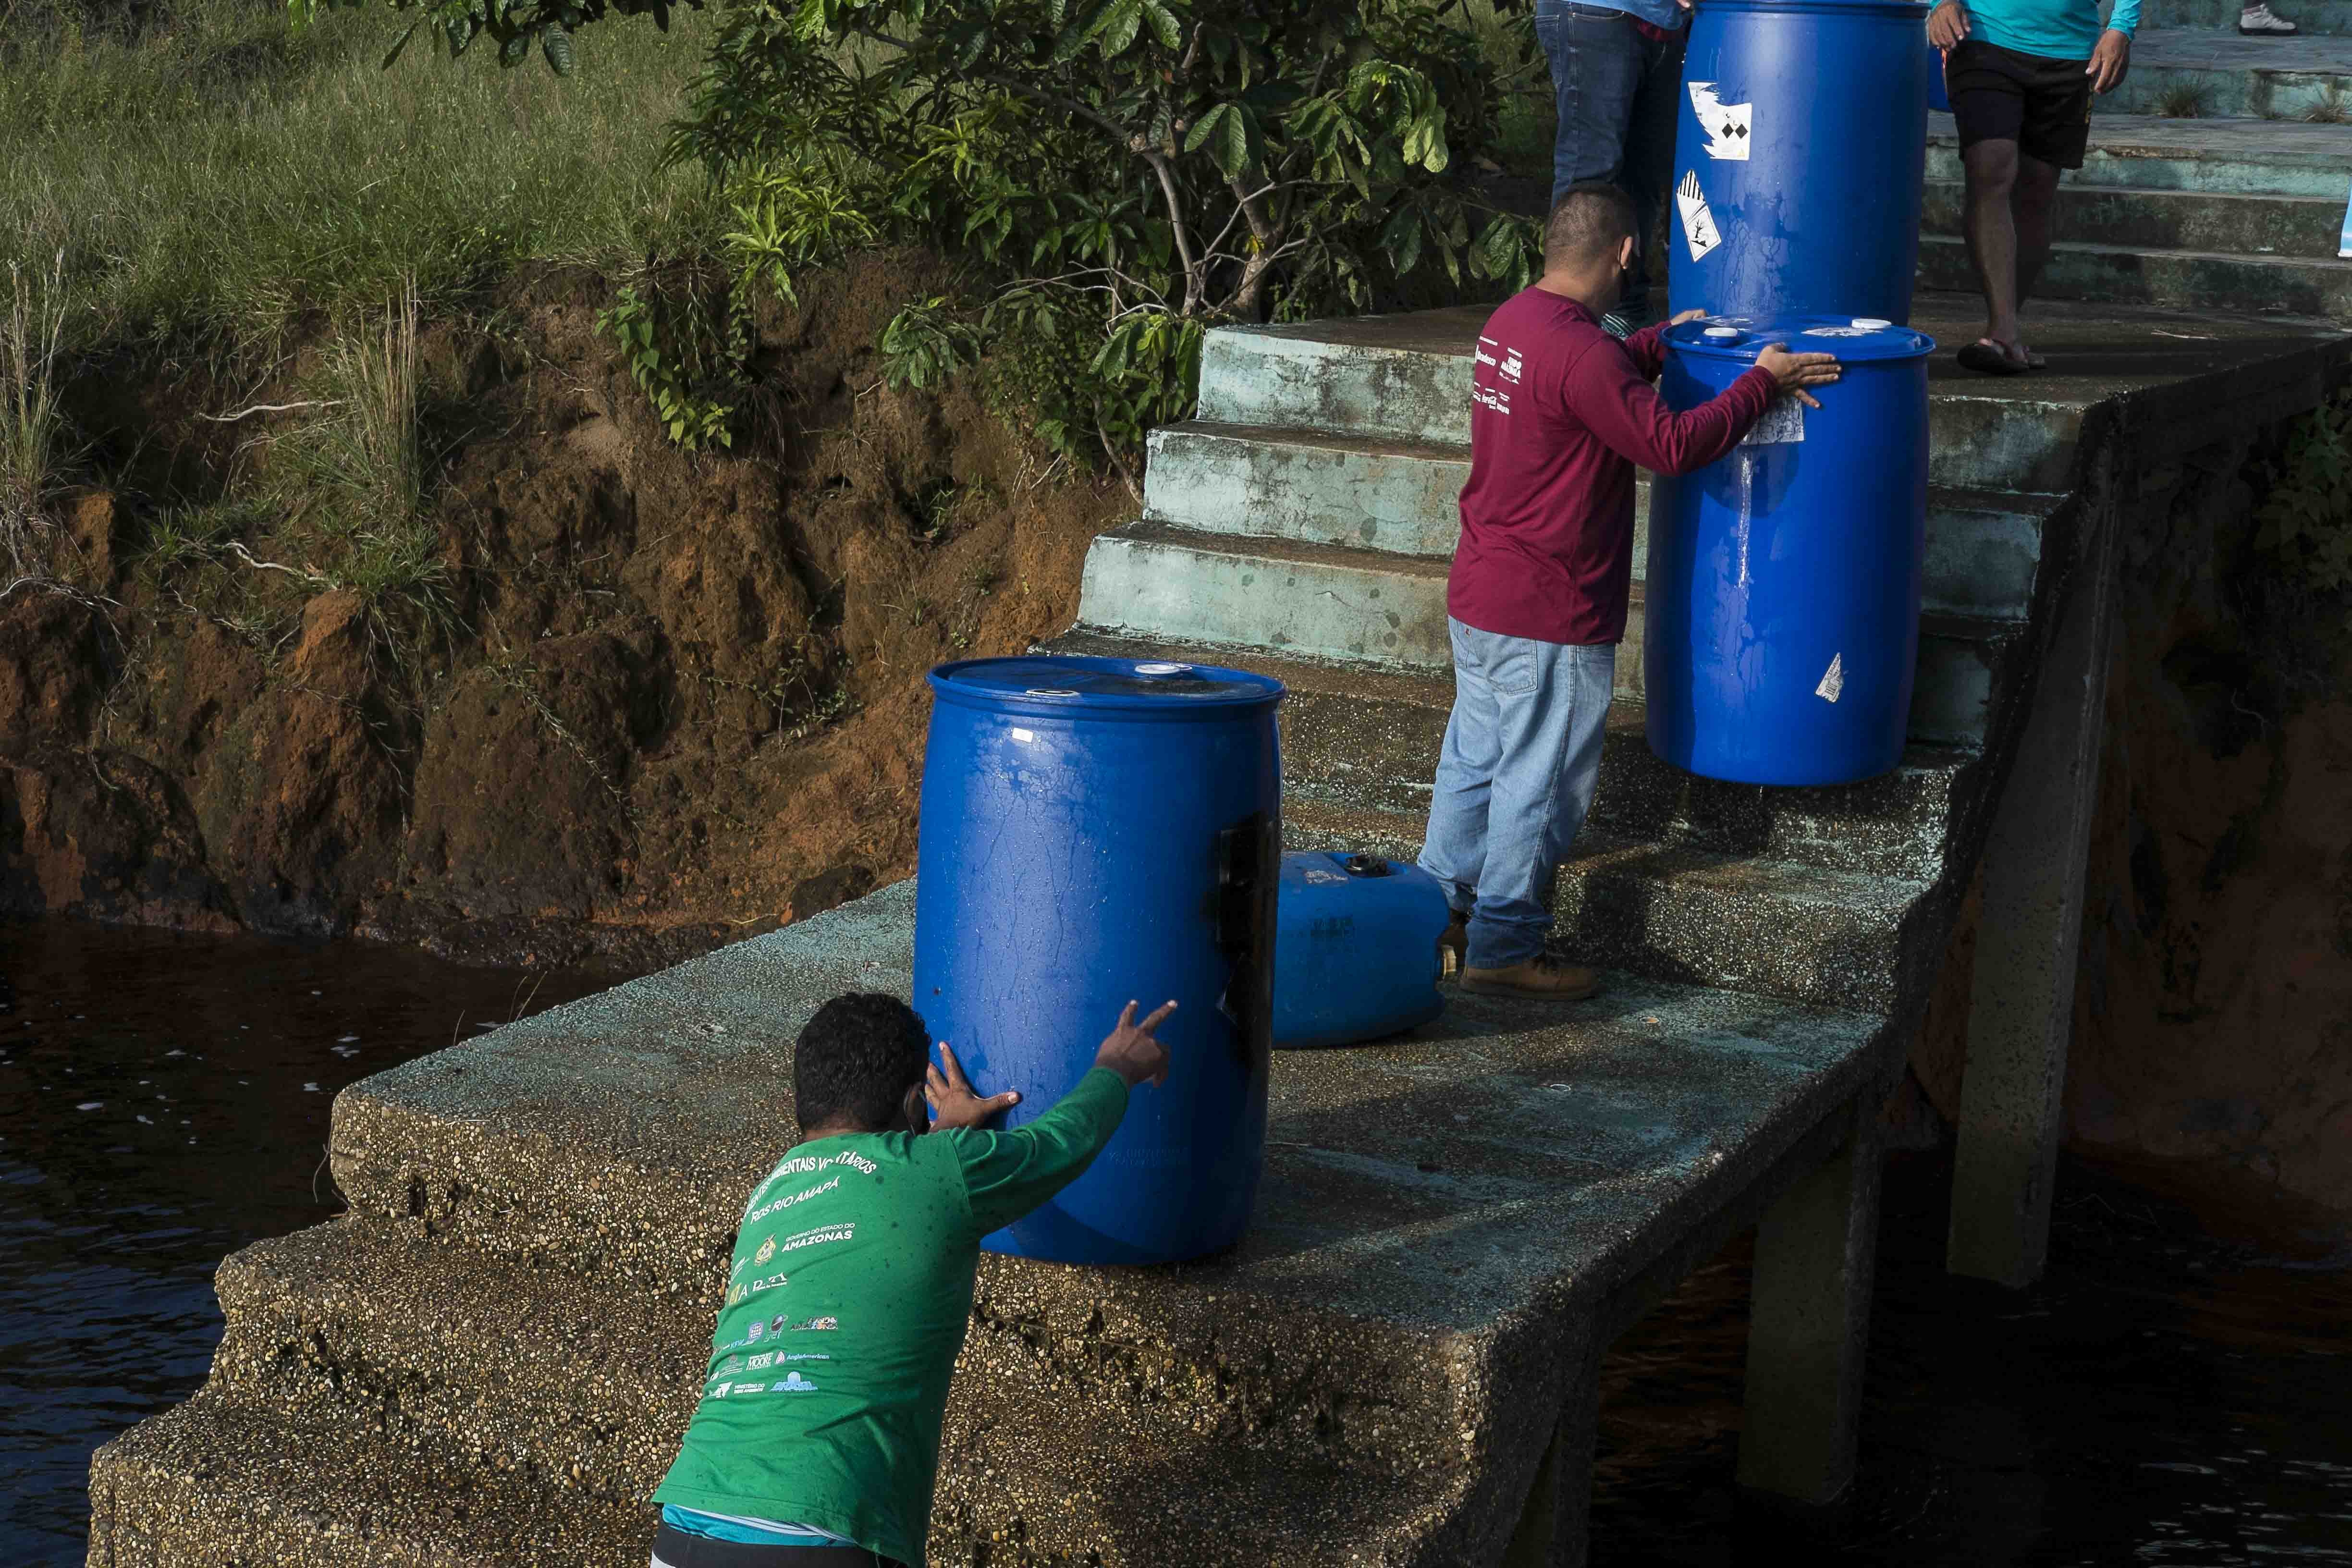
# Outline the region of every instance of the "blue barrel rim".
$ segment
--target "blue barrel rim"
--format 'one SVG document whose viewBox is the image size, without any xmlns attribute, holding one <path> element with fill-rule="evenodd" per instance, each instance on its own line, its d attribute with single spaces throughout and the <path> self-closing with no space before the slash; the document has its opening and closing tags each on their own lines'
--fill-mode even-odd
<svg viewBox="0 0 2352 1568">
<path fill-rule="evenodd" d="M 1923 27 L 1934 0 L 1707 0 L 1707 9 L 1721 12 L 1832 12 L 1841 14 L 1873 13 L 1908 20 L 1916 19 Z"/>
<path fill-rule="evenodd" d="M 1811 313 L 1769 317 L 1759 323 L 1748 317 L 1706 317 L 1668 328 L 1662 337 L 1669 350 L 1696 357 L 1750 363 L 1764 347 L 1778 342 L 1795 352 L 1829 352 L 1843 363 L 1903 363 L 1933 355 L 1938 345 L 1934 338 L 1909 326 L 1876 319 Z M 1706 334 L 1728 329 L 1739 332 L 1738 339 L 1712 340 Z"/>
<path fill-rule="evenodd" d="M 1139 660 L 1086 655 L 1020 655 L 952 661 L 933 668 L 926 677 L 937 699 L 962 705 L 1066 719 L 1114 714 L 1178 720 L 1190 716 L 1225 717 L 1238 710 L 1275 706 L 1287 695 L 1286 686 L 1276 678 L 1230 667 L 1165 660 Z M 1087 677 L 1144 682 L 1167 679 L 1170 689 L 1121 691 L 1087 689 Z M 981 684 L 971 679 L 977 671 L 996 670 L 1009 674 L 1016 668 L 1032 672 L 1020 678 L 1038 684 Z M 1196 689 L 1199 681 L 1223 689 L 1206 692 Z"/>
</svg>

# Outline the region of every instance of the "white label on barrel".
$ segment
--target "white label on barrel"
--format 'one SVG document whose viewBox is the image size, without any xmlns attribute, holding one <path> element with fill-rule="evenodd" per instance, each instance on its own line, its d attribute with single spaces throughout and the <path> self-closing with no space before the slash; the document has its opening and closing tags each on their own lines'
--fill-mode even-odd
<svg viewBox="0 0 2352 1568">
<path fill-rule="evenodd" d="M 1713 82 L 1687 82 L 1689 94 L 1699 123 L 1709 138 L 1705 149 L 1710 159 L 1748 161 L 1752 141 L 1752 103 L 1726 104 L 1720 101 Z"/>
<path fill-rule="evenodd" d="M 1834 704 L 1840 699 L 1844 682 L 1841 654 L 1834 655 L 1832 661 L 1816 689 L 1815 695 Z"/>
<path fill-rule="evenodd" d="M 1695 172 L 1687 171 L 1676 191 L 1676 203 L 1693 261 L 1700 260 L 1721 244 L 1721 237 Z"/>
<path fill-rule="evenodd" d="M 1035 737 L 1034 731 L 1028 729 L 1015 727 L 1009 730 L 1010 739 L 1017 742 L 1025 743 L 1034 743 Z"/>
<path fill-rule="evenodd" d="M 1828 338 L 1856 338 L 1869 336 L 1872 330 L 1859 326 L 1843 326 L 1829 325 L 1811 327 L 1805 330 L 1805 335 Z"/>
<path fill-rule="evenodd" d="M 1793 396 L 1782 396 L 1774 400 L 1739 445 L 1748 446 L 1803 442 L 1804 438 L 1803 405 Z"/>
</svg>

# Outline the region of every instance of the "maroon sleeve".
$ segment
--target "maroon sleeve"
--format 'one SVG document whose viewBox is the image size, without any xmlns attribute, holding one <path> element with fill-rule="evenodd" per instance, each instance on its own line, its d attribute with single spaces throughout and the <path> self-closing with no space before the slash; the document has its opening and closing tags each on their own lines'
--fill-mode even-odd
<svg viewBox="0 0 2352 1568">
<path fill-rule="evenodd" d="M 1655 381 L 1663 368 L 1664 350 L 1663 336 L 1668 323 L 1661 321 L 1641 330 L 1623 340 L 1623 345 L 1643 380 Z"/>
<path fill-rule="evenodd" d="M 1598 344 L 1578 359 L 1566 378 L 1566 401 L 1571 412 L 1612 450 L 1653 472 L 1677 476 L 1705 466 L 1729 452 L 1762 416 L 1771 400 L 1776 383 L 1768 372 L 1752 368 L 1710 402 L 1679 414 L 1669 409 L 1657 391 L 1641 376 L 1630 356 Z"/>
</svg>

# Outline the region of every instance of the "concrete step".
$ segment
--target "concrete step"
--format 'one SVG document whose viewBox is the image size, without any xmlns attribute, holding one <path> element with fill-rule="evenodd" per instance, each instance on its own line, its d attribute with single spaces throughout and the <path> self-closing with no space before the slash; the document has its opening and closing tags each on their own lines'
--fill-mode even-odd
<svg viewBox="0 0 2352 1568">
<path fill-rule="evenodd" d="M 477 1468 L 626 1503 L 646 1498 L 667 1470 L 700 1390 L 724 1265 L 708 1251 L 682 1271 L 695 1287 L 675 1280 L 664 1290 L 593 1276 L 566 1284 L 558 1304 L 545 1296 L 541 1273 L 477 1251 L 432 1240 L 418 1225 L 353 1216 L 248 1247 L 223 1262 L 215 1284 L 227 1324 L 213 1366 L 213 1389 L 298 1423 L 358 1422 L 362 1427 L 430 1443 L 439 1452 L 470 1449 Z"/>
<path fill-rule="evenodd" d="M 1213 330 L 1204 346 L 1199 421 L 1213 424 L 1333 433 L 1368 442 L 1402 442 L 1418 448 L 1467 446 L 1471 352 L 1486 311 L 1481 307 L 1330 322 Z M 2083 402 L 2046 401 L 2025 389 L 1994 387 L 1982 378 L 1947 384 L 1930 375 L 1930 483 L 1956 489 L 2062 492 L 2069 489 Z M 1420 454 L 1406 479 L 1424 499 L 1444 482 Z M 1227 480 L 1228 497 L 1245 480 Z"/>
<path fill-rule="evenodd" d="M 437 1528 L 436 1474 L 493 1475 L 542 1510 L 557 1497 L 640 1534 L 703 1383 L 720 1267 L 687 1252 L 673 1260 L 668 1289 L 591 1274 L 562 1274 L 426 1234 L 416 1224 L 365 1214 L 247 1248 L 223 1266 L 219 1289 L 228 1326 L 203 1399 L 244 1430 L 277 1426 L 294 1436 L 346 1426 L 367 1435 L 428 1500 L 421 1523 Z M 1217 1399 L 1161 1397 L 1138 1374 L 1139 1398 L 1083 1401 L 1075 1393 L 1102 1369 L 1040 1353 L 1023 1268 L 984 1262 L 981 1320 L 967 1338 L 945 1426 L 934 1547 L 945 1561 L 967 1561 L 972 1539 L 1022 1510 L 994 1478 L 1018 1468 L 1070 1516 L 1062 1526 L 1078 1537 L 1130 1533 L 1140 1501 L 1129 1485 L 1097 1493 L 1107 1458 L 1129 1454 L 1146 1466 L 1181 1461 L 1197 1479 L 1242 1468 L 1262 1491 L 1294 1485 L 1355 1500 L 1336 1545 L 1376 1537 L 1381 1499 L 1413 1489 L 1391 1450 L 1368 1441 L 1362 1464 L 1294 1428 L 1317 1419 L 1311 1410 L 1273 1415 L 1281 1391 L 1263 1380 L 1262 1364 L 1224 1364 Z M 244 1484 L 290 1514 L 326 1513 L 299 1477 L 238 1464 Z M 1297 1540 L 1264 1527 L 1232 1561 L 1300 1561 Z M 827 1336 L 785 1334 L 742 1354 L 825 1353 Z M 1387 1443 L 1443 1440 L 1404 1417 L 1385 1418 Z M 1360 1357 L 1422 1356 L 1425 1341 L 1381 1349 L 1360 1338 Z M 1220 1487 L 1200 1487 L 1180 1507 L 1213 1510 Z M 436 1473 L 416 1478 L 396 1455 L 431 1454 Z M 1233 1345 L 1233 1325 L 1202 1324 L 1205 1344 Z M 1095 1304 L 1126 1324 L 1113 1282 L 1108 1300 Z M 409 1521 L 379 1519 L 388 1535 L 406 1534 Z M 822 1385 L 822 1361 L 796 1367 Z"/>
<path fill-rule="evenodd" d="M 2195 29 L 2233 35 L 2242 7 L 2241 0 L 2142 0 L 2141 26 L 2148 28 Z M 2272 8 L 2280 16 L 2298 25 L 2301 37 L 2352 36 L 2352 0 L 2280 0 Z"/>
<path fill-rule="evenodd" d="M 2143 187 L 2064 184 L 2059 190 L 2056 232 L 2068 242 L 2189 250 L 2291 259 L 2335 258 L 2346 205 L 2344 192 L 2326 196 L 2221 194 Z M 1936 181 L 1927 184 L 1922 226 L 1927 233 L 1955 236 L 1962 233 L 1963 184 Z"/>
<path fill-rule="evenodd" d="M 1179 1268 L 1081 1268 L 984 1257 L 944 1441 L 929 1555 L 940 1562 L 1098 1562 L 1103 1566 L 1496 1563 L 1562 1405 L 1563 1344 L 1604 1342 L 1836 1143 L 1856 1100 L 1880 1093 L 1897 1040 L 1882 1017 L 1618 975 L 1604 1001 L 1573 1010 L 1461 995 L 1433 1025 L 1368 1050 L 1284 1053 L 1271 1074 L 1265 1170 L 1250 1230 L 1234 1251 Z M 709 1272 L 691 1248 L 723 1247 L 741 1195 L 793 1140 L 788 1041 L 824 999 L 848 990 L 908 994 L 914 888 L 902 882 L 839 909 L 368 1078 L 338 1095 L 331 1147 L 336 1182 L 355 1213 L 425 1229 L 434 1246 L 477 1247 L 538 1273 L 533 1299 L 562 1303 L 580 1280 L 699 1289 Z M 247 1421 L 194 1457 L 208 1483 L 258 1507 L 336 1474 L 313 1450 L 293 1474 L 256 1474 L 242 1453 L 286 1446 L 277 1429 Z M 397 1479 L 372 1441 L 347 1448 L 348 1463 Z M 481 1552 L 395 1558 L 404 1563 L 513 1561 Z M 556 1335 L 576 1326 L 561 1311 L 536 1328 Z M 298 1561 L 263 1546 L 247 1563 Z"/>
<path fill-rule="evenodd" d="M 2352 163 L 2352 125 L 2309 123 L 2286 121 L 2180 119 L 2108 112 L 2095 117 L 2085 167 L 2065 175 L 2065 184 L 2210 192 L 2217 194 L 2302 195 L 2345 200 Z M 1957 183 L 1961 179 L 1956 129 L 1949 114 L 1930 113 L 1927 175 L 1930 182 Z"/>
<path fill-rule="evenodd" d="M 1592 817 L 1595 826 L 1629 838 L 1688 842 L 1715 852 L 1817 865 L 1833 870 L 1926 880 L 1938 874 L 1959 781 L 1978 758 L 1967 751 L 1914 744 L 1898 770 L 1878 779 L 1832 789 L 1762 789 L 1700 778 L 1661 761 L 1647 747 L 1641 704 L 1620 700 L 1611 713 Z M 1394 812 L 1417 822 L 1425 816 L 1452 698 L 1452 683 L 1445 676 L 1247 656 L 1247 667 L 1283 680 L 1289 691 L 1280 711 L 1286 800 L 1346 810 Z M 1080 632 L 1055 638 L 1045 651 L 1207 663 L 1213 650 L 1191 645 L 1143 642 Z"/>
<path fill-rule="evenodd" d="M 1465 447 L 1192 421 L 1152 431 L 1145 484 L 1146 519 L 1167 527 L 1218 535 L 1247 536 L 1429 557 L 1450 557 L 1458 537 L 1457 495 L 1469 472 Z M 1955 613 L 2021 618 L 2028 611 L 2042 524 L 2060 497 L 1937 489 L 1929 496 L 1925 600 L 1930 608 Z M 1637 483 L 1634 563 L 1637 581 L 1646 566 L 1646 532 L 1652 479 L 1644 474 Z"/>
<path fill-rule="evenodd" d="M 2307 317 L 2352 319 L 2352 260 L 2288 258 L 2061 241 L 2054 243 L 2035 289 L 2044 298 L 2124 302 L 2181 309 L 2227 309 Z M 1927 286 L 1954 289 L 1968 287 L 1973 276 L 1963 241 L 1952 236 L 1924 235 L 1920 246 L 1919 278 Z"/>
<path fill-rule="evenodd" d="M 1554 949 L 1574 960 L 1643 976 L 1843 1009 L 1881 1012 L 1894 1005 L 1904 918 L 1930 890 L 1926 881 L 1836 871 L 1801 863 L 1723 855 L 1693 844 L 1625 838 L 1594 824 L 1581 835 L 1554 884 Z M 1284 837 L 1288 848 L 1374 849 L 1404 860 L 1418 856 L 1425 821 L 1416 815 L 1333 807 L 1302 800 L 1285 805 Z"/>
<path fill-rule="evenodd" d="M 1078 618 L 1080 629 L 1146 639 L 1215 645 L 1231 652 L 1223 661 L 1246 663 L 1256 654 L 1294 655 L 1434 670 L 1450 666 L 1445 561 L 1314 544 L 1171 529 L 1146 521 L 1097 537 L 1086 563 Z M 1983 738 L 1992 663 L 2016 629 L 2011 622 L 1939 615 L 1924 618 L 1912 713 L 1913 737 L 1937 744 L 1978 745 Z M 1640 596 L 1637 589 L 1616 666 L 1618 694 L 1637 700 L 1642 694 Z"/>
<path fill-rule="evenodd" d="M 93 1568 L 419 1568 L 494 1563 L 529 1568 L 639 1568 L 648 1558 L 655 1516 L 646 1505 L 557 1491 L 483 1463 L 472 1446 L 377 1427 L 359 1410 L 309 1422 L 206 1389 L 185 1404 L 143 1422 L 100 1448 L 90 1462 L 91 1530 L 87 1562 Z M 542 1397 L 544 1391 L 525 1386 L 513 1391 L 519 1401 Z"/>
<path fill-rule="evenodd" d="M 2134 40 L 2130 71 L 2122 86 L 2094 101 L 2094 114 L 2167 114 L 2176 117 L 2304 120 L 2314 111 L 2330 108 L 2338 115 L 2352 113 L 2352 38 L 2332 36 L 2296 37 L 2293 38 L 2242 37 L 2232 30 L 2141 27 Z"/>
</svg>

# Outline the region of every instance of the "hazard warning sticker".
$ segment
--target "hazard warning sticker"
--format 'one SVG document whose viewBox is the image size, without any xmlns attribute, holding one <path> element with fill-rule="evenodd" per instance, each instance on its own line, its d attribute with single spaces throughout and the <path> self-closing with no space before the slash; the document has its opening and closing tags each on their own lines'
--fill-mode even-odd
<svg viewBox="0 0 2352 1568">
<path fill-rule="evenodd" d="M 1710 159 L 1748 161 L 1753 140 L 1752 103 L 1725 104 L 1719 100 L 1715 83 L 1692 81 L 1686 84 L 1698 122 L 1709 138 L 1704 149 Z"/>
<path fill-rule="evenodd" d="M 1722 238 L 1695 172 L 1686 172 L 1676 191 L 1675 197 L 1681 222 L 1693 261 L 1700 260 L 1720 246 Z"/>
</svg>

